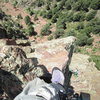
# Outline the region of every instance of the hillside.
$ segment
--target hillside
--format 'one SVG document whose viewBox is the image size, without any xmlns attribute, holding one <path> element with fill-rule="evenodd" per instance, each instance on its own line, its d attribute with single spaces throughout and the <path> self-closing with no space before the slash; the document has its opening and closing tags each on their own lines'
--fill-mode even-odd
<svg viewBox="0 0 100 100">
<path fill-rule="evenodd" d="M 45 73 L 43 71 L 44 65 L 50 73 L 54 66 L 63 66 L 64 62 L 69 59 L 70 52 L 70 48 L 68 48 L 66 52 L 65 48 L 66 46 L 70 47 L 74 43 L 75 48 L 74 51 L 71 64 L 70 63 L 69 69 L 72 73 L 71 84 L 74 88 L 75 92 L 79 93 L 81 92 L 85 92 L 90 94 L 91 96 L 91 100 L 94 100 L 97 96 L 97 99 L 95 100 L 99 100 L 100 96 L 99 95 L 100 85 L 99 87 L 100 79 L 99 81 L 100 73 L 100 41 L 100 0 L 0 0 L 0 69 L 5 66 L 7 67 L 6 71 L 10 71 L 20 79 L 24 84 L 24 78 L 29 79 L 28 81 L 34 78 L 37 73 L 41 76 Z M 12 55 L 14 54 L 18 55 L 15 53 L 18 53 L 19 57 Z M 34 69 L 33 66 L 38 66 L 39 68 Z M 15 63 L 9 64 L 14 60 Z M 5 58 L 5 54 L 6 56 L 8 58 Z M 74 36 L 75 37 L 70 37 L 70 36 Z M 6 55 L 5 51 L 7 51 Z M 62 69 L 62 67 L 58 68 Z M 13 59 L 11 58 L 16 57 Z M 41 71 L 42 66 L 43 68 Z M 16 64 L 17 62 L 18 66 Z M 4 58 L 1 57 L 3 56 Z M 7 64 L 6 62 L 7 59 Z M 27 65 L 28 67 L 25 66 Z M 14 67 L 15 69 L 12 68 Z M 21 75 L 18 74 L 20 73 Z"/>
</svg>

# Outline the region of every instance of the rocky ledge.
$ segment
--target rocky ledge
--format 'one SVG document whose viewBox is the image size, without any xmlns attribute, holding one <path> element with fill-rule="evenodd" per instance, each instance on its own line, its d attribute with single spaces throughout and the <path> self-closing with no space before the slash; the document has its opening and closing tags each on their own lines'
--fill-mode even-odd
<svg viewBox="0 0 100 100">
<path fill-rule="evenodd" d="M 56 67 L 60 68 L 64 72 L 66 80 L 66 87 L 68 84 L 68 80 L 69 74 L 68 76 L 69 69 L 68 67 L 70 63 L 73 52 L 74 44 L 76 38 L 71 36 L 66 38 L 54 40 L 43 43 L 39 43 L 39 44 L 31 42 L 30 45 L 30 46 L 23 47 L 27 49 L 24 49 L 24 51 L 22 46 L 10 45 L 9 45 L 1 43 L 0 44 L 2 44 L 2 46 L 0 46 L 0 69 L 2 73 L 0 76 L 0 86 L 2 90 L 4 90 L 8 95 L 10 94 L 6 92 L 7 90 L 3 88 L 4 81 L 8 83 L 7 78 L 2 78 L 3 74 L 4 75 L 5 71 L 13 75 L 12 78 L 16 78 L 14 77 L 13 76 L 14 75 L 18 78 L 17 81 L 12 81 L 12 84 L 15 84 L 14 87 L 17 85 L 15 83 L 19 81 L 19 80 L 24 84 L 18 87 L 23 87 L 27 82 L 33 79 L 35 78 L 33 77 L 39 77 L 43 78 L 48 79 L 50 78 L 50 74 L 53 68 Z M 29 52 L 25 52 L 28 48 L 34 49 L 34 51 L 33 53 Z M 11 80 L 11 78 L 8 78 L 9 81 L 9 79 Z M 48 81 L 50 80 L 45 80 Z"/>
</svg>

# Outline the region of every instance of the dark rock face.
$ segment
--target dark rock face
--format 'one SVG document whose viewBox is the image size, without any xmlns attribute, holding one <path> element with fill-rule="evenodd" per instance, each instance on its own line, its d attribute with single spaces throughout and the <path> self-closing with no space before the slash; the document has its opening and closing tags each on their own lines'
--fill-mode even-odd
<svg viewBox="0 0 100 100">
<path fill-rule="evenodd" d="M 10 98 L 11 99 L 13 100 L 22 90 L 22 82 L 14 75 L 9 72 L 8 72 L 4 70 L 0 69 L 0 94 L 3 94 L 5 92 Z"/>
<path fill-rule="evenodd" d="M 7 34 L 6 30 L 0 27 L 0 39 L 5 38 L 7 38 Z"/>
</svg>

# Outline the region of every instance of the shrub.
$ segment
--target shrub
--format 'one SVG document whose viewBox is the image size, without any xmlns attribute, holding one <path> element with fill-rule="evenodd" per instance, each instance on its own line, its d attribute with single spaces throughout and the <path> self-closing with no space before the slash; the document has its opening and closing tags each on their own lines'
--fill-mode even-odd
<svg viewBox="0 0 100 100">
<path fill-rule="evenodd" d="M 92 38 L 88 38 L 87 41 L 87 45 L 92 45 L 94 39 Z"/>
<path fill-rule="evenodd" d="M 43 16 L 43 18 L 46 18 L 46 12 L 47 14 L 46 10 L 42 10 L 44 11 L 40 11 L 40 16 Z"/>
<path fill-rule="evenodd" d="M 77 25 L 76 30 L 84 29 L 84 23 L 81 22 Z"/>
<path fill-rule="evenodd" d="M 91 37 L 91 35 L 90 35 L 92 31 L 92 27 L 91 26 L 87 26 L 89 27 L 85 27 L 82 31 L 81 29 L 80 32 L 84 33 L 89 37 Z"/>
<path fill-rule="evenodd" d="M 82 34 L 78 34 L 77 38 L 78 38 L 76 42 L 77 45 L 81 46 L 85 46 L 87 44 L 88 36 L 84 33 L 80 33 Z"/>
<path fill-rule="evenodd" d="M 64 35 L 64 29 L 57 29 L 54 33 L 54 38 L 56 39 Z"/>
<path fill-rule="evenodd" d="M 41 30 L 41 35 L 49 35 L 51 33 L 50 28 L 51 30 L 50 24 L 46 24 L 46 26 L 45 24 Z"/>
<path fill-rule="evenodd" d="M 73 21 L 74 12 L 69 12 L 66 16 L 66 21 L 71 22 Z"/>
<path fill-rule="evenodd" d="M 98 11 L 93 11 L 95 10 L 91 11 L 86 15 L 86 20 L 88 21 L 94 18 L 97 12 Z"/>
<path fill-rule="evenodd" d="M 89 61 L 91 61 L 95 62 L 95 66 L 99 71 L 100 69 L 100 56 L 98 55 L 91 55 L 89 59 Z"/>
<path fill-rule="evenodd" d="M 58 15 L 56 14 L 52 17 L 51 21 L 52 23 L 56 23 L 57 21 Z"/>
<path fill-rule="evenodd" d="M 35 35 L 34 28 L 32 25 L 28 25 L 27 30 L 26 31 L 29 36 Z"/>
<path fill-rule="evenodd" d="M 100 36 L 100 25 L 95 25 L 95 27 L 93 27 L 92 32 L 95 34 L 99 34 Z"/>
<path fill-rule="evenodd" d="M 69 0 L 65 2 L 65 7 L 67 10 L 71 10 L 71 2 Z"/>
<path fill-rule="evenodd" d="M 34 21 L 38 20 L 37 14 L 35 14 L 34 19 Z"/>
<path fill-rule="evenodd" d="M 18 23 L 14 21 L 8 17 L 9 18 L 4 19 L 2 23 L 3 28 L 6 30 L 7 34 L 7 38 L 13 39 L 11 38 L 15 39 L 25 37 L 23 34 L 24 33 L 20 30 L 22 30 L 22 26 Z"/>
<path fill-rule="evenodd" d="M 84 21 L 85 17 L 85 13 L 83 12 L 79 12 L 73 15 L 73 21 Z"/>
<path fill-rule="evenodd" d="M 91 20 L 87 25 L 86 27 L 88 27 L 86 28 L 90 27 L 90 31 L 94 34 L 100 34 L 100 19 L 96 19 L 98 18 Z"/>
<path fill-rule="evenodd" d="M 19 19 L 23 19 L 23 18 L 20 13 L 19 15 L 18 13 L 17 18 Z"/>
<path fill-rule="evenodd" d="M 52 40 L 53 39 L 53 35 L 49 35 L 48 40 Z"/>
<path fill-rule="evenodd" d="M 44 5 L 44 0 L 36 0 L 34 3 L 34 5 L 40 7 Z"/>
<path fill-rule="evenodd" d="M 87 11 L 88 11 L 88 5 L 87 1 L 80 0 L 73 5 L 73 10 L 80 11 L 80 10 Z"/>
<path fill-rule="evenodd" d="M 29 16 L 25 16 L 24 20 L 26 24 L 27 25 L 31 24 L 31 20 Z"/>
<path fill-rule="evenodd" d="M 18 3 L 17 1 L 13 1 L 13 6 L 16 7 Z"/>
<path fill-rule="evenodd" d="M 100 0 L 92 0 L 91 4 L 90 5 L 91 8 L 95 10 L 96 10 L 100 9 Z"/>
<path fill-rule="evenodd" d="M 69 36 L 76 36 L 76 34 L 74 30 L 70 30 L 70 31 L 66 33 L 68 37 Z"/>
<path fill-rule="evenodd" d="M 51 19 L 53 15 L 52 14 L 52 10 L 49 10 L 46 14 L 46 18 L 49 19 Z"/>
<path fill-rule="evenodd" d="M 0 10 L 0 19 L 2 20 L 6 15 L 2 10 L 1 8 Z"/>
</svg>

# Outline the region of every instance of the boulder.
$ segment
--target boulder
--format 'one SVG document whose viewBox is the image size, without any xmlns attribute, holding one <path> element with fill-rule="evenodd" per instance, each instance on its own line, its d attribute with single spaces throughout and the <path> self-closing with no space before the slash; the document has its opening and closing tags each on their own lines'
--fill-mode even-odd
<svg viewBox="0 0 100 100">
<path fill-rule="evenodd" d="M 32 58 L 32 57 L 36 57 L 38 60 L 39 64 L 41 64 L 45 66 L 46 66 L 46 67 L 50 73 L 54 67 L 57 67 L 61 69 L 62 70 L 64 66 L 68 61 L 71 56 L 70 52 L 71 54 L 73 51 L 72 52 L 73 47 L 72 46 L 74 43 L 76 38 L 72 36 L 69 37 L 60 39 L 52 40 L 47 42 L 41 43 L 34 45 L 36 44 L 31 45 L 31 48 L 35 48 L 35 52 L 30 54 L 31 55 L 27 55 L 27 57 Z"/>
<path fill-rule="evenodd" d="M 48 41 L 49 42 L 40 43 L 35 45 L 35 44 L 30 45 L 35 48 L 35 52 L 30 54 L 31 55 L 27 55 L 27 57 L 32 58 L 32 57 L 36 57 L 38 59 L 38 63 L 41 65 L 44 65 L 49 72 L 52 73 L 52 69 L 55 67 L 57 67 L 62 70 L 65 76 L 65 86 L 67 89 L 70 80 L 69 65 L 71 61 L 72 56 L 74 48 L 74 43 L 76 39 L 75 37 L 72 36 L 64 38 Z"/>
<path fill-rule="evenodd" d="M 30 42 L 27 40 L 25 40 L 17 39 L 16 42 L 17 45 L 28 46 L 30 46 Z"/>
<path fill-rule="evenodd" d="M 0 39 L 0 47 L 2 47 L 6 45 L 6 40 L 4 39 Z"/>
</svg>

